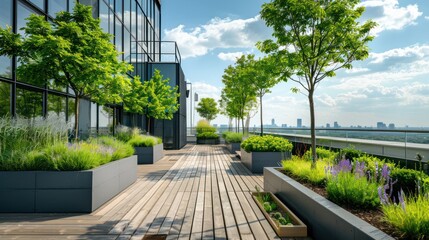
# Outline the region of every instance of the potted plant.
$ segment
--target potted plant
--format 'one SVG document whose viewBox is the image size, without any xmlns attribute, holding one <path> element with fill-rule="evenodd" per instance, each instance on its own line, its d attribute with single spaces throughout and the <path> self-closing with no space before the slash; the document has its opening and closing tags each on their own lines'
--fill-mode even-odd
<svg viewBox="0 0 429 240">
<path fill-rule="evenodd" d="M 138 159 L 138 164 L 152 164 L 156 162 L 161 159 L 164 155 L 163 150 L 163 146 L 162 139 L 157 137 L 141 135 L 136 135 L 131 138 L 128 142 L 131 146 L 133 146 L 135 150 L 135 154 L 137 155 Z"/>
<path fill-rule="evenodd" d="M 289 159 L 291 156 L 292 145 L 289 141 L 285 139 L 280 137 L 276 137 L 269 135 L 263 136 L 252 136 L 243 141 L 241 145 L 241 160 L 246 167 L 254 173 L 262 173 L 264 167 L 272 167 L 279 166 L 281 161 L 285 159 Z"/>
<path fill-rule="evenodd" d="M 307 237 L 307 226 L 286 206 L 273 194 L 270 192 L 260 192 L 258 188 L 256 188 L 256 192 L 252 192 L 252 196 L 255 201 L 279 237 Z"/>
<path fill-rule="evenodd" d="M 240 151 L 240 146 L 242 141 L 242 137 L 243 137 L 242 133 L 229 132 L 225 132 L 224 131 L 223 136 L 225 140 L 226 146 L 231 153 L 235 153 L 236 151 Z"/>
<path fill-rule="evenodd" d="M 219 144 L 220 142 L 219 135 L 215 133 L 217 129 L 210 125 L 208 121 L 204 120 L 200 120 L 197 124 L 196 129 L 197 133 L 196 138 L 197 136 L 197 144 Z"/>
<path fill-rule="evenodd" d="M 54 213 L 77 212 L 92 212 L 136 181 L 137 175 L 137 157 L 133 156 L 134 150 L 130 145 L 117 140 L 112 137 L 102 137 L 74 143 L 67 143 L 67 133 L 68 127 L 62 125 L 60 119 L 31 120 L 33 124 L 28 124 L 29 119 L 10 119 L 2 118 L 0 122 L 0 203 L 0 212 Z"/>
</svg>

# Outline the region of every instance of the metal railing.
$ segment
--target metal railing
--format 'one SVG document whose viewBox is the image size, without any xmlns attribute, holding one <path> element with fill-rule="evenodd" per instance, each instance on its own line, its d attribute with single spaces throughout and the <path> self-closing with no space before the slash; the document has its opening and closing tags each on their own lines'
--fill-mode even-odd
<svg viewBox="0 0 429 240">
<path fill-rule="evenodd" d="M 168 62 L 181 63 L 181 56 L 177 43 L 173 41 L 155 41 L 155 46 L 159 46 L 159 52 L 154 52 L 157 56 L 155 59 L 159 60 L 161 62 Z"/>
</svg>

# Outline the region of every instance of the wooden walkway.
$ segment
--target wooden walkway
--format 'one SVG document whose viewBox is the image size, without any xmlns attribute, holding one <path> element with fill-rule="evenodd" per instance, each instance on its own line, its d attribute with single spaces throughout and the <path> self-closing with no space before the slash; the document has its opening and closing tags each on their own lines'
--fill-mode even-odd
<svg viewBox="0 0 429 240">
<path fill-rule="evenodd" d="M 255 190 L 255 185 L 263 190 L 263 177 L 259 175 L 253 175 L 221 145 L 214 146 L 202 145 L 187 145 L 184 149 L 176 151 L 166 151 L 166 156 L 156 164 L 139 166 L 139 176 L 136 182 L 116 197 L 91 214 L 0 214 L 0 239 L 134 239 L 157 239 L 153 235 L 166 234 L 171 239 L 279 239 L 251 197 L 250 192 Z"/>
</svg>

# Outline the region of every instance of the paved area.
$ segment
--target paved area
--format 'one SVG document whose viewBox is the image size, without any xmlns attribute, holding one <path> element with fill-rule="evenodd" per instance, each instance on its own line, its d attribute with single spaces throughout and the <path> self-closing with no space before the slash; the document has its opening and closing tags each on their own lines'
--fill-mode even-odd
<svg viewBox="0 0 429 240">
<path fill-rule="evenodd" d="M 152 165 L 139 165 L 138 180 L 127 189 L 91 214 L 0 214 L 0 239 L 155 239 L 153 235 L 166 235 L 168 239 L 279 239 L 251 197 L 250 192 L 255 190 L 255 185 L 263 190 L 263 177 L 259 175 L 253 175 L 222 145 L 211 146 L 207 145 L 188 145 L 184 148 L 176 151 L 166 151 L 166 155 L 163 159 Z"/>
</svg>

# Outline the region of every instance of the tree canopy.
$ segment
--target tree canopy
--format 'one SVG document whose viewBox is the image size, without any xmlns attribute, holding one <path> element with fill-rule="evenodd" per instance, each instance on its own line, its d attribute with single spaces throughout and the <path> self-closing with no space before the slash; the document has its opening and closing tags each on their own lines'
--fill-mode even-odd
<svg viewBox="0 0 429 240">
<path fill-rule="evenodd" d="M 318 1 L 310 0 L 273 0 L 262 5 L 261 16 L 265 21 L 267 26 L 272 27 L 275 40 L 267 40 L 258 44 L 258 48 L 262 51 L 278 58 L 278 64 L 281 68 L 281 76 L 283 80 L 291 80 L 297 83 L 306 91 L 309 101 L 310 108 L 313 166 L 315 166 L 317 156 L 315 148 L 315 119 L 313 95 L 318 84 L 327 77 L 335 77 L 335 71 L 342 68 L 351 69 L 353 61 L 367 58 L 369 50 L 367 45 L 374 37 L 370 35 L 370 31 L 376 24 L 370 20 L 362 23 L 358 20 L 366 8 L 357 6 L 361 0 L 322 0 Z"/>
<path fill-rule="evenodd" d="M 197 107 L 196 110 L 200 115 L 200 116 L 204 118 L 208 121 L 210 122 L 211 120 L 215 119 L 217 115 L 219 112 L 216 101 L 212 98 L 202 98 Z"/>
<path fill-rule="evenodd" d="M 59 12 L 51 22 L 47 22 L 44 17 L 33 14 L 29 17 L 26 26 L 23 28 L 25 35 L 12 33 L 11 28 L 6 29 L 0 28 L 0 55 L 17 56 L 20 64 L 17 70 L 18 77 L 37 84 L 70 87 L 75 95 L 75 124 L 74 131 L 76 139 L 78 138 L 79 100 L 85 98 L 100 104 L 113 103 L 120 103 L 124 94 L 130 90 L 130 81 L 126 73 L 132 69 L 131 65 L 118 60 L 119 53 L 115 49 L 114 45 L 110 41 L 111 35 L 103 32 L 100 26 L 100 21 L 92 17 L 92 8 L 81 4 L 76 4 L 72 13 L 66 12 Z"/>
</svg>

